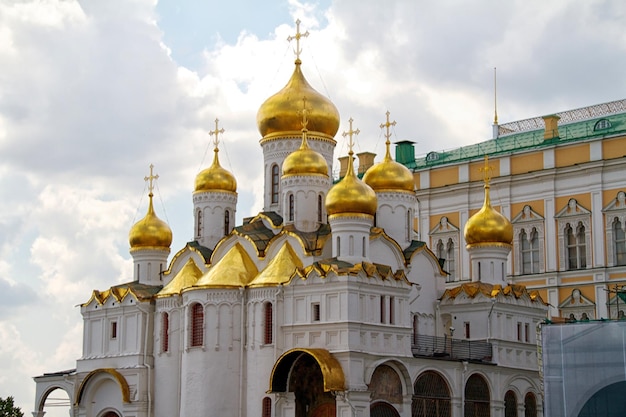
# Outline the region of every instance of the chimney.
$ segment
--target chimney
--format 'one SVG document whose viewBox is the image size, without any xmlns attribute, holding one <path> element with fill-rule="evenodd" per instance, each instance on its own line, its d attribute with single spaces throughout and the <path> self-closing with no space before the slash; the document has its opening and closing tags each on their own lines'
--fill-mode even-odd
<svg viewBox="0 0 626 417">
<path fill-rule="evenodd" d="M 414 141 L 402 141 L 396 142 L 396 162 L 397 162 L 406 166 L 409 168 L 415 168 L 415 154 Z"/>
<path fill-rule="evenodd" d="M 551 139 L 559 137 L 558 126 L 558 122 L 560 119 L 560 117 L 556 115 L 549 115 L 543 117 L 545 125 L 544 140 Z"/>
<path fill-rule="evenodd" d="M 362 152 L 357 154 L 359 160 L 358 173 L 359 175 L 365 173 L 374 163 L 374 159 L 376 155 L 375 153 L 367 152 Z"/>
<path fill-rule="evenodd" d="M 349 157 L 350 156 L 344 156 L 338 158 L 340 165 L 340 167 L 339 178 L 343 178 L 346 174 L 348 169 Z"/>
</svg>

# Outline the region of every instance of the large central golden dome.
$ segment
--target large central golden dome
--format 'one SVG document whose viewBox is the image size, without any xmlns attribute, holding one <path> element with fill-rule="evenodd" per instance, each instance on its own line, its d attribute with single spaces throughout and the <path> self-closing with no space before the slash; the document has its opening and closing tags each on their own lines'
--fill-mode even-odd
<svg viewBox="0 0 626 417">
<path fill-rule="evenodd" d="M 464 228 L 464 236 L 468 248 L 484 245 L 495 244 L 511 245 L 513 238 L 513 227 L 510 221 L 504 216 L 492 208 L 490 203 L 489 188 L 489 184 L 485 183 L 485 197 L 483 207 L 469 219 Z"/>
<path fill-rule="evenodd" d="M 290 79 L 284 88 L 266 100 L 259 109 L 257 115 L 257 126 L 263 138 L 270 136 L 292 132 L 299 132 L 301 128 L 301 119 L 298 115 L 301 101 L 305 97 L 311 111 L 308 126 L 309 131 L 324 135 L 333 138 L 337 132 L 340 120 L 338 110 L 332 102 L 312 88 L 305 78 L 301 70 L 301 62 L 298 58 L 295 62 L 295 69 Z"/>
</svg>

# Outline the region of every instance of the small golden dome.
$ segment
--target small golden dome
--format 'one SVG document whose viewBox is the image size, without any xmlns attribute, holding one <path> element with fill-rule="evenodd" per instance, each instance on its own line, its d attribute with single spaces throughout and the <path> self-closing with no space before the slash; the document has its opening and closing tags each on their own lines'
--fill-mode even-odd
<svg viewBox="0 0 626 417">
<path fill-rule="evenodd" d="M 172 231 L 167 223 L 158 218 L 154 212 L 152 199 L 153 195 L 151 191 L 149 194 L 149 207 L 146 216 L 133 225 L 129 233 L 129 241 L 131 250 L 135 249 L 144 248 L 169 249 L 172 241 Z"/>
<path fill-rule="evenodd" d="M 328 177 L 328 166 L 324 157 L 318 152 L 312 149 L 308 146 L 307 135 L 308 130 L 306 128 L 302 128 L 302 140 L 300 148 L 287 156 L 283 162 L 282 169 L 283 177 L 294 175 L 323 175 Z M 306 117 L 305 116 L 305 123 L 307 122 Z"/>
<path fill-rule="evenodd" d="M 310 86 L 300 69 L 301 63 L 299 58 L 295 62 L 295 69 L 290 79 L 284 88 L 266 100 L 260 107 L 257 114 L 257 124 L 259 131 L 263 137 L 276 133 L 296 132 L 301 130 L 301 120 L 298 116 L 300 100 L 305 97 L 313 112 L 308 125 L 309 131 L 321 133 L 333 138 L 339 127 L 339 112 L 333 103 Z"/>
<path fill-rule="evenodd" d="M 414 192 L 415 186 L 413 176 L 408 168 L 392 159 L 390 153 L 390 141 L 386 142 L 386 153 L 383 161 L 369 168 L 363 176 L 363 181 L 375 191 L 399 191 Z"/>
<path fill-rule="evenodd" d="M 500 244 L 511 245 L 513 238 L 513 227 L 510 221 L 504 216 L 492 208 L 490 203 L 489 188 L 489 184 L 485 183 L 485 198 L 483 206 L 480 210 L 469 219 L 464 228 L 464 235 L 466 243 L 468 247 L 484 244 Z"/>
<path fill-rule="evenodd" d="M 194 192 L 217 191 L 237 192 L 237 182 L 235 177 L 227 170 L 220 166 L 218 156 L 219 149 L 215 146 L 214 153 L 214 157 L 212 165 L 208 168 L 202 171 L 196 176 Z"/>
<path fill-rule="evenodd" d="M 332 187 L 327 194 L 325 204 L 328 215 L 345 214 L 353 213 L 356 214 L 365 214 L 374 216 L 377 209 L 377 198 L 373 189 L 362 181 L 355 175 L 353 165 L 353 153 L 350 149 L 349 158 L 348 170 L 344 178 Z"/>
</svg>

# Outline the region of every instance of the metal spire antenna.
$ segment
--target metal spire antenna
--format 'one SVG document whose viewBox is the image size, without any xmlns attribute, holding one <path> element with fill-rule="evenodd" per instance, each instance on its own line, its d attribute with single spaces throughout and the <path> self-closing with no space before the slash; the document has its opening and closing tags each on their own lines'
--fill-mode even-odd
<svg viewBox="0 0 626 417">
<path fill-rule="evenodd" d="M 497 74 L 496 70 L 497 71 L 496 67 L 494 67 L 494 125 L 498 125 L 497 105 Z"/>
<path fill-rule="evenodd" d="M 290 36 L 286 39 L 290 42 L 295 39 L 296 41 L 296 50 L 295 48 L 294 52 L 296 55 L 296 62 L 300 62 L 300 55 L 302 52 L 302 50 L 300 46 L 300 39 L 303 37 L 308 37 L 309 33 L 307 30 L 304 34 L 300 32 L 300 25 L 301 21 L 299 19 L 295 21 L 296 25 L 296 33 L 294 36 Z"/>
</svg>

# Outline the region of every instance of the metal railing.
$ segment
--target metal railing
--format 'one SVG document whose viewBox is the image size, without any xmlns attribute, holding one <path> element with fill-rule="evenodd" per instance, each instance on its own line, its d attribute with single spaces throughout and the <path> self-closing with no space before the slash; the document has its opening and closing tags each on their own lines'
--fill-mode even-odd
<svg viewBox="0 0 626 417">
<path fill-rule="evenodd" d="M 467 360 L 487 362 L 492 362 L 492 344 L 482 340 L 474 340 L 456 339 L 448 337 L 442 337 L 422 335 L 415 335 L 412 341 L 412 352 L 415 357 L 434 357 L 455 360 Z"/>
</svg>

